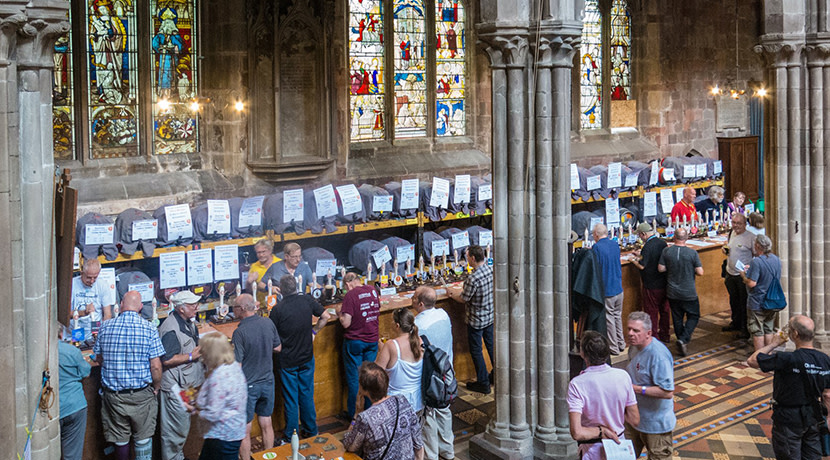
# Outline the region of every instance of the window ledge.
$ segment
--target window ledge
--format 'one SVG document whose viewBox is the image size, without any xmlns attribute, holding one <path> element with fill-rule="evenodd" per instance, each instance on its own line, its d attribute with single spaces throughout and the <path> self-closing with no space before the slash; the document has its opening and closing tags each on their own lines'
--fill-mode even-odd
<svg viewBox="0 0 830 460">
<path fill-rule="evenodd" d="M 385 153 L 372 156 L 364 156 L 350 157 L 346 169 L 346 177 L 350 180 L 372 180 L 378 182 L 397 180 L 407 177 L 418 176 L 428 177 L 439 176 L 451 177 L 457 174 L 467 173 L 474 174 L 486 174 L 491 172 L 491 156 L 475 148 L 468 148 L 467 142 L 453 145 L 458 148 L 433 150 L 422 148 L 399 148 L 393 153 Z"/>
</svg>

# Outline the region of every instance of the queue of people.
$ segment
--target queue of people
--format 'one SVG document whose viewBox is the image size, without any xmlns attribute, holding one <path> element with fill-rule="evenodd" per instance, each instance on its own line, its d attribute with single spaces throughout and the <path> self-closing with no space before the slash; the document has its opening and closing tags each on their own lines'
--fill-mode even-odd
<svg viewBox="0 0 830 460">
<path fill-rule="evenodd" d="M 260 303 L 251 294 L 243 293 L 235 299 L 234 314 L 240 320 L 231 340 L 215 332 L 200 338 L 194 319 L 201 298 L 186 289 L 169 297 L 173 310 L 158 329 L 137 314 L 142 309 L 141 294 L 129 290 L 120 301 L 121 313 L 102 324 L 92 353 L 101 368 L 103 392 L 102 420 L 106 442 L 114 444 L 117 460 L 135 459 L 152 459 L 154 433 L 158 423 L 161 456 L 165 460 L 182 460 L 192 415 L 198 415 L 205 427 L 201 459 L 251 458 L 251 427 L 255 416 L 261 429 L 264 449 L 289 441 L 292 433 L 304 438 L 318 435 L 314 395 L 314 337 L 334 316 L 300 288 L 297 274 L 306 273 L 300 247 L 292 242 L 284 248 L 285 261 L 270 257 L 273 246 L 261 242 L 256 245 L 258 260 L 249 273 L 250 284 L 273 284 L 272 273 L 282 274 L 274 287 L 281 297 L 268 318 L 257 315 Z M 455 458 L 450 407 L 427 407 L 421 392 L 425 352 L 422 337 L 452 359 L 452 327 L 446 311 L 435 308 L 436 291 L 423 285 L 412 294 L 412 308 L 399 308 L 392 313 L 396 335 L 386 342 L 379 338 L 380 299 L 374 287 L 364 285 L 355 273 L 347 273 L 343 281 L 347 290 L 338 319 L 344 330 L 343 356 L 348 390 L 347 410 L 342 416 L 351 422 L 345 445 L 366 459 L 387 458 Z M 61 423 L 64 458 L 72 460 L 82 457 L 87 405 L 79 382 L 89 374 L 90 365 L 75 347 L 63 342 L 60 347 L 61 379 Z M 468 340 L 478 337 L 478 355 L 482 354 L 482 340 L 492 358 L 492 272 L 480 247 L 469 247 L 468 261 L 476 269 L 457 298 L 466 304 L 470 330 Z M 275 440 L 271 417 L 274 411 L 276 378 L 281 389 L 285 421 L 282 439 Z M 482 356 L 476 356 L 478 383 L 489 393 L 491 382 Z M 103 301 L 86 294 L 78 305 L 87 315 Z M 100 267 L 91 262 L 83 272 L 84 279 L 94 282 Z"/>
</svg>

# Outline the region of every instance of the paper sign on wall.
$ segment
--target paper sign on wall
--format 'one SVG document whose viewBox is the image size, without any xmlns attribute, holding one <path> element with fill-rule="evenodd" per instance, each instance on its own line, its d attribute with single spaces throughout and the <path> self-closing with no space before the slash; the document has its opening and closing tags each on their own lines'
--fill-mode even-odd
<svg viewBox="0 0 830 460">
<path fill-rule="evenodd" d="M 264 196 L 256 196 L 245 199 L 243 202 L 239 212 L 238 227 L 243 228 L 256 226 L 260 226 L 262 221 L 262 207 L 264 199 Z"/>
<path fill-rule="evenodd" d="M 214 279 L 218 281 L 225 280 L 239 279 L 240 275 L 238 249 L 238 245 L 223 245 L 214 247 Z"/>
<path fill-rule="evenodd" d="M 333 186 L 329 184 L 313 191 L 316 205 L 318 218 L 323 218 L 337 215 L 338 209 Z"/>
<path fill-rule="evenodd" d="M 419 179 L 406 179 L 401 182 L 401 202 L 400 206 L 401 210 L 416 209 L 419 207 Z"/>
<path fill-rule="evenodd" d="M 285 224 L 293 222 L 293 221 L 300 222 L 304 220 L 304 194 L 303 189 L 295 189 L 291 190 L 283 190 L 283 223 Z"/>
<path fill-rule="evenodd" d="M 153 240 L 158 238 L 158 223 L 157 219 L 149 219 L 145 220 L 137 220 L 132 222 L 132 237 L 133 241 L 146 240 Z"/>
<path fill-rule="evenodd" d="M 470 191 L 471 187 L 470 180 L 470 175 L 455 175 L 455 184 L 453 198 L 453 203 L 470 203 Z"/>
<path fill-rule="evenodd" d="M 348 184 L 337 187 L 337 194 L 339 195 L 342 207 L 342 211 L 344 216 L 360 212 L 363 209 L 362 200 L 358 191 L 354 184 Z"/>
<path fill-rule="evenodd" d="M 89 245 L 114 244 L 114 224 L 85 224 L 85 244 Z"/>
<path fill-rule="evenodd" d="M 230 209 L 228 200 L 207 200 L 208 210 L 207 232 L 209 235 L 218 234 L 231 234 L 231 228 Z"/>
<path fill-rule="evenodd" d="M 181 205 L 168 206 L 164 208 L 167 225 L 167 241 L 173 241 L 181 238 L 185 239 L 192 238 L 193 232 L 190 208 L 187 204 L 179 204 Z"/>
<path fill-rule="evenodd" d="M 188 285 L 194 285 L 210 283 L 213 281 L 212 249 L 208 248 L 206 249 L 192 250 L 187 252 L 186 260 L 187 264 L 187 277 Z"/>
<path fill-rule="evenodd" d="M 185 258 L 185 252 L 173 252 L 169 253 L 163 253 L 159 255 L 159 264 L 160 286 L 161 289 L 180 287 L 186 285 Z"/>
</svg>

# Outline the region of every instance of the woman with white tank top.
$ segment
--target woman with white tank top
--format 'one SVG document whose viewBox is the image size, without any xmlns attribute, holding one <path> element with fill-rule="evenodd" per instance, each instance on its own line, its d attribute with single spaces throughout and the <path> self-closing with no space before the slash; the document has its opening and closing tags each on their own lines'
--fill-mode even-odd
<svg viewBox="0 0 830 460">
<path fill-rule="evenodd" d="M 423 409 L 421 390 L 421 380 L 423 364 L 422 342 L 415 324 L 413 312 L 406 308 L 401 308 L 394 311 L 393 318 L 398 336 L 386 342 L 381 349 L 375 362 L 386 370 L 389 377 L 388 395 L 401 395 L 409 402 L 413 410 L 417 412 Z"/>
</svg>

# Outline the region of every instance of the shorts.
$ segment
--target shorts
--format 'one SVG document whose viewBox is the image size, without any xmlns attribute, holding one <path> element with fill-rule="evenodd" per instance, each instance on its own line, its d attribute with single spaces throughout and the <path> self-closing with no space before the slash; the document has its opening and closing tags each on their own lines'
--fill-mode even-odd
<svg viewBox="0 0 830 460">
<path fill-rule="evenodd" d="M 778 311 L 760 309 L 758 310 L 749 310 L 748 321 L 748 331 L 753 336 L 760 336 L 774 333 L 775 322 L 778 316 Z"/>
<path fill-rule="evenodd" d="M 246 420 L 249 424 L 253 420 L 255 413 L 257 416 L 266 417 L 270 416 L 273 412 L 275 401 L 275 387 L 273 379 L 253 383 L 248 385 L 248 395 L 246 412 L 247 416 Z"/>
<path fill-rule="evenodd" d="M 125 392 L 119 393 L 104 389 L 102 401 L 102 422 L 105 440 L 111 443 L 126 443 L 130 441 L 131 437 L 135 440 L 141 440 L 151 438 L 155 432 L 158 409 L 158 398 L 150 385 L 142 389 L 131 392 Z"/>
</svg>

